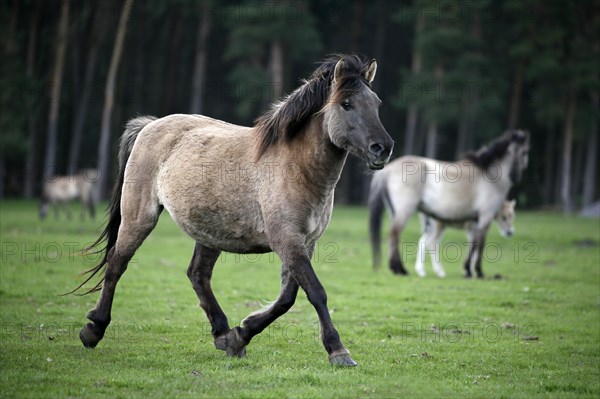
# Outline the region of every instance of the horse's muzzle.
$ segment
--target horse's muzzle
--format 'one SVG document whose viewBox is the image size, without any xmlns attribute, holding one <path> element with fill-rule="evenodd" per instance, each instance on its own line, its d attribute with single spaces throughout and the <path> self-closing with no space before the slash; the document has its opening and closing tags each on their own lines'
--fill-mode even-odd
<svg viewBox="0 0 600 399">
<path fill-rule="evenodd" d="M 389 143 L 386 139 L 386 142 L 375 142 L 370 144 L 368 149 L 367 158 L 367 164 L 370 169 L 376 170 L 381 169 L 386 165 L 390 158 L 391 154 L 393 150 L 394 143 L 390 138 Z"/>
</svg>

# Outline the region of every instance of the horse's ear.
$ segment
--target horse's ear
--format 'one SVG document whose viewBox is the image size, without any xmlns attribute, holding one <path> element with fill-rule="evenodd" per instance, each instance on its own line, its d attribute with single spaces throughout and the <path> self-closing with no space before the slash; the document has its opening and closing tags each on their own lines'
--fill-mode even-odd
<svg viewBox="0 0 600 399">
<path fill-rule="evenodd" d="M 367 67 L 363 70 L 363 76 L 370 84 L 374 80 L 376 73 L 377 67 L 377 63 L 375 59 L 372 59 L 369 63 Z"/>
<path fill-rule="evenodd" d="M 340 81 L 344 74 L 346 67 L 343 59 L 340 59 L 336 64 L 334 71 L 334 78 L 333 80 L 334 84 Z"/>
<path fill-rule="evenodd" d="M 516 199 L 514 199 L 510 201 L 510 205 L 512 209 L 513 208 L 514 209 L 516 205 L 517 202 Z"/>
</svg>

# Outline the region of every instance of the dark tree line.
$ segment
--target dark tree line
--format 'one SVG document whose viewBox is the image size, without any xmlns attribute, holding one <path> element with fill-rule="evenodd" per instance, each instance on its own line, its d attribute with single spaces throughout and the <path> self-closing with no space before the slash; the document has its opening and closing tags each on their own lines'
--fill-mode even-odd
<svg viewBox="0 0 600 399">
<path fill-rule="evenodd" d="M 139 114 L 201 113 L 230 122 L 249 125 L 272 102 L 297 86 L 301 77 L 307 77 L 321 58 L 333 52 L 354 52 L 377 58 L 379 67 L 374 87 L 383 101 L 381 120 L 396 141 L 395 156 L 410 153 L 451 160 L 481 145 L 508 128 L 528 128 L 532 136 L 530 166 L 517 192 L 522 206 L 560 206 L 567 212 L 597 200 L 600 6 L 599 1 L 541 0 L 420 0 L 408 1 L 324 0 L 170 0 L 6 0 L 1 3 L 1 32 L 0 195 L 33 197 L 39 193 L 41 182 L 55 174 L 66 174 L 86 167 L 100 168 L 105 179 L 100 190 L 106 194 L 115 171 L 117 138 L 126 120 Z M 366 198 L 369 177 L 360 162 L 350 159 L 338 190 L 338 202 L 360 203 Z"/>
</svg>

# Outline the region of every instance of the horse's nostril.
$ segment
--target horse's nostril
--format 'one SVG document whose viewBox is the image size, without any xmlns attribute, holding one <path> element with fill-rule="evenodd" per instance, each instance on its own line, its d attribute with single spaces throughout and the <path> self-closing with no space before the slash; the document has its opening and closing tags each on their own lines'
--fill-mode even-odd
<svg viewBox="0 0 600 399">
<path fill-rule="evenodd" d="M 384 150 L 384 146 L 378 143 L 374 143 L 369 146 L 369 150 L 371 153 L 372 154 L 376 156 L 380 156 L 383 152 Z"/>
</svg>

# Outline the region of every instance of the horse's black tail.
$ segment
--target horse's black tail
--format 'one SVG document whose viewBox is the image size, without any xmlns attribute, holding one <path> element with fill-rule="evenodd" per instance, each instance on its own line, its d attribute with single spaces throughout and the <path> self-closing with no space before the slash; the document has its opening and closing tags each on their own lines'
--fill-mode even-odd
<svg viewBox="0 0 600 399">
<path fill-rule="evenodd" d="M 121 138 L 119 152 L 119 173 L 117 181 L 114 187 L 108 210 L 108 221 L 103 231 L 98 239 L 84 251 L 89 251 L 100 246 L 104 242 L 106 244 L 94 253 L 104 253 L 100 263 L 94 267 L 81 273 L 81 275 L 90 274 L 77 288 L 66 294 L 74 293 L 82 287 L 101 271 L 104 271 L 115 246 L 121 221 L 121 197 L 126 165 L 136 139 L 140 131 L 147 125 L 157 118 L 149 116 L 142 116 L 131 120 L 126 124 L 124 133 Z M 92 288 L 81 295 L 85 295 L 102 289 L 102 278 L 100 281 Z"/>
<path fill-rule="evenodd" d="M 377 270 L 380 266 L 381 252 L 381 231 L 383 215 L 385 208 L 386 193 L 385 180 L 385 174 L 381 172 L 374 174 L 371 184 L 368 204 L 370 212 L 369 219 L 370 238 L 371 242 L 373 257 L 373 268 Z"/>
</svg>

